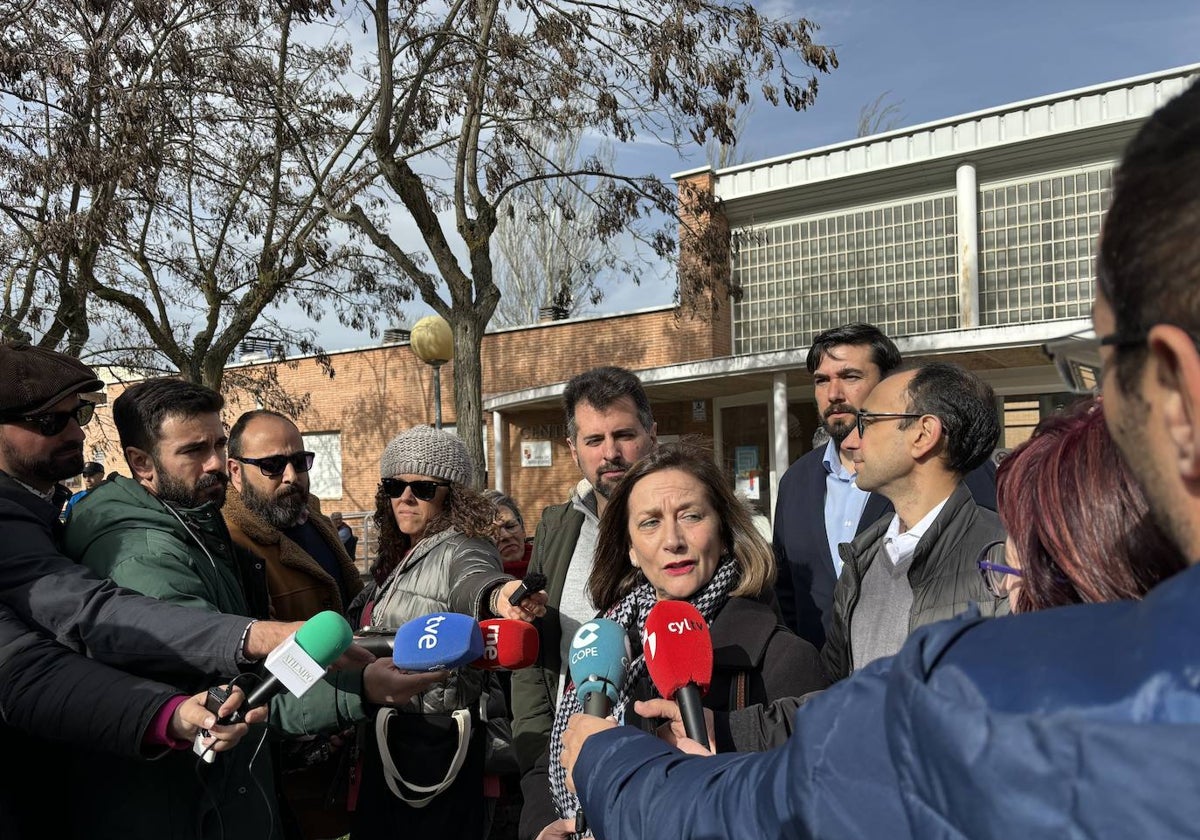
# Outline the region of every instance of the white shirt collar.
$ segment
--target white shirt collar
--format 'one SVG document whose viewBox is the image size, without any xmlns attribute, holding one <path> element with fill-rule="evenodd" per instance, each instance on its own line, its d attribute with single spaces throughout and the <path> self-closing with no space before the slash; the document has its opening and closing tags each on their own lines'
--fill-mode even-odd
<svg viewBox="0 0 1200 840">
<path fill-rule="evenodd" d="M 927 513 L 921 520 L 905 532 L 900 534 L 900 520 L 898 514 L 894 514 L 884 537 L 884 551 L 894 566 L 911 559 L 920 540 L 941 512 L 949 498 L 948 496 Z"/>
</svg>

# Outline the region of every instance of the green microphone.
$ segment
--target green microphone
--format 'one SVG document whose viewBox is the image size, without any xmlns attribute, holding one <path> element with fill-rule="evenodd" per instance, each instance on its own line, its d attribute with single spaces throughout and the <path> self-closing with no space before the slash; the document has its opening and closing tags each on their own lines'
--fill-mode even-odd
<svg viewBox="0 0 1200 840">
<path fill-rule="evenodd" d="M 326 610 L 312 617 L 267 656 L 264 664 L 270 675 L 249 694 L 241 708 L 218 722 L 224 724 L 241 722 L 247 711 L 262 705 L 282 691 L 288 691 L 296 696 L 301 696 L 320 680 L 329 666 L 341 656 L 353 641 L 353 633 L 347 621 L 338 612 Z"/>
</svg>

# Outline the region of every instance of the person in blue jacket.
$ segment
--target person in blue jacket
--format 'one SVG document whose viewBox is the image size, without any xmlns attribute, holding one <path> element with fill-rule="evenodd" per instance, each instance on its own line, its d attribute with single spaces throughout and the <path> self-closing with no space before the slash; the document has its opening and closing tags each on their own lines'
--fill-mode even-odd
<svg viewBox="0 0 1200 840">
<path fill-rule="evenodd" d="M 1195 83 L 1148 119 L 1124 153 L 1101 234 L 1093 321 L 1101 360 L 1105 419 L 1124 459 L 1146 492 L 1152 513 L 1191 566 L 1152 589 L 1143 601 L 1077 605 L 997 619 L 962 618 L 922 628 L 895 657 L 880 660 L 811 700 L 796 713 L 787 743 L 766 753 L 695 758 L 637 731 L 584 715 L 572 719 L 561 754 L 597 838 L 836 837 L 951 838 L 1195 837 L 1200 820 L 1200 645 L 1200 567 L 1200 338 L 1200 83 Z"/>
</svg>

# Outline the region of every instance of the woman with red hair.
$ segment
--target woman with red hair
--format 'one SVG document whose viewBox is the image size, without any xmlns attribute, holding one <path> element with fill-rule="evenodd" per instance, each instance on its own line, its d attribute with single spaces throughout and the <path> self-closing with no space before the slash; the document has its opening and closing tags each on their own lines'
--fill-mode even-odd
<svg viewBox="0 0 1200 840">
<path fill-rule="evenodd" d="M 1153 521 L 1144 494 L 1125 465 L 1105 425 L 1099 397 L 1041 421 L 1031 438 L 1002 459 L 997 470 L 997 510 L 1009 536 L 1006 544 L 993 544 L 978 563 L 994 595 L 1007 595 L 1013 613 L 1073 604 L 1141 598 L 1154 584 L 1184 568 L 1185 564 Z"/>
</svg>

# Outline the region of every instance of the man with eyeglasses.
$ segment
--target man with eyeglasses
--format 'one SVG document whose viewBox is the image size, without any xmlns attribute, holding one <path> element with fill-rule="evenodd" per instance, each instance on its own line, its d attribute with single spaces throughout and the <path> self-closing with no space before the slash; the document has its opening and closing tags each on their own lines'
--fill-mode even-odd
<svg viewBox="0 0 1200 840">
<path fill-rule="evenodd" d="M 133 384 L 113 401 L 113 418 L 132 478 L 119 477 L 98 487 L 67 521 L 64 545 L 68 552 L 86 566 L 130 589 L 190 608 L 197 617 L 216 611 L 266 619 L 270 610 L 265 560 L 234 545 L 220 512 L 227 495 L 226 431 L 220 415 L 225 400 L 206 386 L 161 377 Z M 293 816 L 276 794 L 274 749 L 253 736 L 224 762 L 199 777 L 191 760 L 163 761 L 153 768 L 113 758 L 74 794 L 82 810 L 102 815 L 108 833 L 131 837 L 192 836 L 195 825 L 222 823 L 224 837 L 265 837 Z M 402 705 L 446 675 L 402 675 L 389 660 L 379 659 L 357 672 L 340 672 L 319 682 L 302 697 L 279 695 L 270 702 L 273 728 L 288 735 L 334 734 L 367 719 L 371 705 Z M 308 467 L 307 453 L 285 452 L 284 476 L 295 476 L 295 462 Z M 278 463 L 265 454 L 247 469 L 276 471 Z M 81 779 L 88 768 L 81 762 L 71 766 Z"/>
<path fill-rule="evenodd" d="M 894 838 L 1195 838 L 1200 820 L 1200 693 L 1198 685 L 1200 622 L 1200 215 L 1200 82 L 1196 81 L 1157 110 L 1132 139 L 1114 176 L 1112 200 L 1100 233 L 1093 324 L 1100 337 L 1104 420 L 1149 500 L 1151 512 L 1191 566 L 1159 583 L 1141 602 L 1108 602 L 1037 611 L 999 619 L 965 618 L 922 628 L 895 657 L 882 659 L 816 697 L 789 718 L 795 732 L 781 748 L 761 754 L 694 758 L 627 727 L 578 715 L 564 737 L 564 754 L 596 838 L 654 837 L 736 836 L 728 827 L 750 826 L 759 836 Z"/>
<path fill-rule="evenodd" d="M 869 492 L 855 482 L 855 463 L 843 443 L 854 428 L 856 411 L 879 382 L 902 364 L 902 357 L 894 342 L 873 324 L 855 323 L 827 329 L 814 337 L 806 358 L 806 367 L 812 376 L 817 413 L 824 439 L 790 465 L 780 481 L 772 538 L 778 569 L 776 591 L 784 623 L 819 649 L 824 643 L 832 621 L 833 593 L 843 567 L 838 545 L 852 541 L 861 532 L 893 511 L 889 498 L 877 492 Z M 995 510 L 995 465 L 988 459 L 964 479 L 979 505 Z"/>
<path fill-rule="evenodd" d="M 234 543 L 264 562 L 273 617 L 283 620 L 306 620 L 326 609 L 342 613 L 364 584 L 332 521 L 321 513 L 319 500 L 310 493 L 310 472 L 317 456 L 306 450 L 300 430 L 290 419 L 274 411 L 259 409 L 242 414 L 230 429 L 227 447 L 230 484 L 222 514 Z M 344 800 L 349 781 L 337 773 L 345 765 L 344 742 L 353 732 L 287 744 L 282 748 L 283 792 L 290 803 L 305 838 L 341 837 L 350 827 Z"/>
<path fill-rule="evenodd" d="M 996 513 L 977 505 L 962 478 L 988 459 L 1001 432 L 992 389 L 975 375 L 954 364 L 931 363 L 885 377 L 868 395 L 841 447 L 853 457 L 859 489 L 882 495 L 892 503 L 894 511 L 839 548 L 844 567 L 834 592 L 832 625 L 821 655 L 827 676 L 834 682 L 882 657 L 894 655 L 914 629 L 962 613 L 974 602 L 986 616 L 1005 610 L 1007 602 L 990 594 L 975 562 L 984 546 L 1005 536 Z"/>
</svg>

